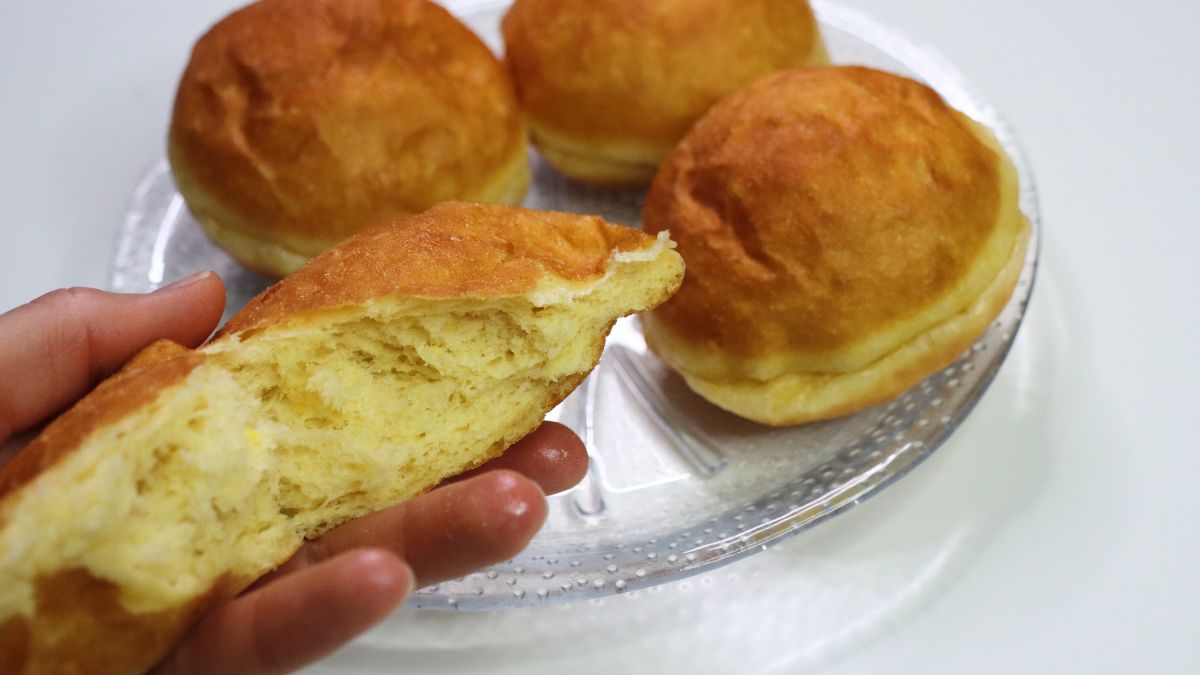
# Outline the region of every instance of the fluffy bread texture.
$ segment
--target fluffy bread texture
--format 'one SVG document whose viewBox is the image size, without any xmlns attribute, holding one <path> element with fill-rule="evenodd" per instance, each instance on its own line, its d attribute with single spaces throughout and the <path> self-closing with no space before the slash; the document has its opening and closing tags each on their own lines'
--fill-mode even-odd
<svg viewBox="0 0 1200 675">
<path fill-rule="evenodd" d="M 667 236 L 657 238 L 595 218 L 484 205 L 448 204 L 347 240 L 256 298 L 205 346 L 194 351 L 166 341 L 151 346 L 55 422 L 0 473 L 0 663 L 5 673 L 122 673 L 142 671 L 157 662 L 202 611 L 236 594 L 289 557 L 306 540 L 338 524 L 415 496 L 448 477 L 493 458 L 528 432 L 587 375 L 599 359 L 606 334 L 618 317 L 657 305 L 679 286 L 684 267 Z"/>
<path fill-rule="evenodd" d="M 557 0 L 516 0 L 502 21 L 507 61 L 529 121 L 533 142 L 554 167 L 574 179 L 605 185 L 648 185 L 660 163 L 696 120 L 716 101 L 772 71 L 827 63 L 828 59 L 814 16 L 807 0 Z"/>
<path fill-rule="evenodd" d="M 953 361 L 984 331 L 1007 302 L 1023 266 L 1030 228 L 1019 209 L 1017 171 L 989 131 L 948 105 L 930 88 L 902 77 L 859 67 L 830 67 L 777 73 L 724 100 L 699 122 L 662 167 L 648 196 L 643 219 L 648 233 L 670 230 L 689 268 L 681 292 L 642 320 L 649 346 L 706 399 L 741 416 L 771 425 L 786 425 L 844 415 L 890 399 Z"/>
<path fill-rule="evenodd" d="M 197 42 L 179 85 L 168 137 L 168 155 L 177 186 L 197 220 L 213 240 L 246 266 L 275 277 L 290 273 L 313 256 L 362 229 L 426 210 L 439 202 L 451 200 L 519 204 L 529 183 L 526 131 L 508 71 L 474 33 L 438 5 L 427 0 L 261 0 L 224 18 Z"/>
</svg>

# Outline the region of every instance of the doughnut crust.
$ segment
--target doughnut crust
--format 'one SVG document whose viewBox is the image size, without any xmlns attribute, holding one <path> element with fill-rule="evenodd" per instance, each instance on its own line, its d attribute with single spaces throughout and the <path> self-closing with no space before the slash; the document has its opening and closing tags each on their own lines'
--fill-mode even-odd
<svg viewBox="0 0 1200 675">
<path fill-rule="evenodd" d="M 552 165 L 570 177 L 593 183 L 616 185 L 646 185 L 657 167 L 693 123 L 716 101 L 772 71 L 825 63 L 828 58 L 807 0 L 516 0 L 502 22 L 507 59 L 537 147 Z"/>
<path fill-rule="evenodd" d="M 197 42 L 179 85 L 168 137 L 168 155 L 177 185 L 192 213 L 213 240 L 250 268 L 276 277 L 290 273 L 314 255 L 362 229 L 422 211 L 441 201 L 457 200 L 519 204 L 529 183 L 526 131 L 508 72 L 478 37 L 440 6 L 427 0 L 261 0 L 224 18 Z"/>
<path fill-rule="evenodd" d="M 1030 228 L 1018 208 L 1017 171 L 988 130 L 951 108 L 929 87 L 898 76 L 859 67 L 830 67 L 773 74 L 718 104 L 692 130 L 659 171 L 647 200 L 643 219 L 647 232 L 671 231 L 689 267 L 681 292 L 642 321 L 650 347 L 707 399 L 742 416 L 768 424 L 792 424 L 846 414 L 889 399 L 953 361 L 980 335 L 1005 305 L 1022 267 Z"/>
<path fill-rule="evenodd" d="M 235 595 L 292 555 L 303 542 L 345 521 L 401 502 L 499 454 L 535 427 L 593 368 L 616 318 L 658 304 L 679 286 L 684 267 L 669 240 L 579 215 L 529 211 L 505 206 L 450 203 L 350 238 L 253 300 L 206 345 L 194 351 L 164 340 L 149 347 L 52 424 L 0 472 L 0 664 L 4 673 L 137 673 L 157 663 L 204 610 Z"/>
</svg>

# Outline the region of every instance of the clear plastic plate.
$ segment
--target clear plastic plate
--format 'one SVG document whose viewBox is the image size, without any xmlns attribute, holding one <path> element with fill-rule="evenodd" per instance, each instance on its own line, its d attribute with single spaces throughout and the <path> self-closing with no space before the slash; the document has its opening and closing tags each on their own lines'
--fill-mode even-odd
<svg viewBox="0 0 1200 675">
<path fill-rule="evenodd" d="M 592 452 L 592 468 L 580 487 L 552 499 L 550 515 L 541 533 L 519 557 L 490 569 L 419 591 L 409 603 L 418 608 L 485 610 L 549 604 L 620 593 L 681 578 L 734 561 L 848 509 L 897 480 L 937 449 L 964 419 L 995 376 L 1022 320 L 1036 270 L 1039 215 L 1032 178 L 1012 135 L 998 115 L 946 61 L 857 12 L 819 1 L 814 6 L 833 61 L 873 66 L 924 80 L 952 104 L 993 129 L 1018 166 L 1022 182 L 1021 207 L 1035 228 L 1025 267 L 1012 299 L 989 331 L 959 360 L 890 403 L 838 420 L 777 430 L 741 420 L 704 402 L 648 354 L 635 322 L 623 319 L 613 332 L 598 370 L 550 416 L 575 428 Z M 270 282 L 245 270 L 208 241 L 188 213 L 162 159 L 137 186 L 117 235 L 110 286 L 118 291 L 147 291 L 200 268 L 217 270 L 230 291 L 229 312 L 233 312 Z M 525 206 L 600 214 L 615 222 L 637 227 L 643 193 L 592 188 L 568 182 L 534 156 L 534 181 Z M 459 15 L 499 51 L 498 21 L 509 3 L 492 0 L 459 4 Z"/>
</svg>

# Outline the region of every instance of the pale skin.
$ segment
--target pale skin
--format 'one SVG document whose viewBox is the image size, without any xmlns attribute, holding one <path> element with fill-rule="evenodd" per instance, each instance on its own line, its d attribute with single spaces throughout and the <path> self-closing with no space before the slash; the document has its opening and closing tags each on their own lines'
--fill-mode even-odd
<svg viewBox="0 0 1200 675">
<path fill-rule="evenodd" d="M 507 559 L 519 552 L 539 529 L 547 513 L 545 495 L 567 489 L 580 480 L 588 467 L 586 453 L 578 437 L 562 426 L 547 422 L 493 461 L 404 504 L 348 523 L 303 546 L 292 558 L 234 600 L 210 610 L 154 672 L 159 674 L 222 673 L 260 674 L 292 671 L 327 655 L 394 611 L 412 591 Z M 0 316 L 0 446 L 16 447 L 149 343 L 164 337 L 188 346 L 197 346 L 212 332 L 225 306 L 225 288 L 214 273 L 196 275 L 148 295 L 121 295 L 89 289 L 71 289 L 54 292 Z"/>
</svg>

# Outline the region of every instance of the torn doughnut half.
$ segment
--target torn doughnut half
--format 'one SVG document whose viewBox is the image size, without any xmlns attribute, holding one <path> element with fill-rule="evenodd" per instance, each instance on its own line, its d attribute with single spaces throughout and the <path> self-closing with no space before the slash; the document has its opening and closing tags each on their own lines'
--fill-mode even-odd
<svg viewBox="0 0 1200 675">
<path fill-rule="evenodd" d="M 157 663 L 204 609 L 233 595 L 287 559 L 305 541 L 337 525 L 416 496 L 451 476 L 494 458 L 534 427 L 592 371 L 616 319 L 661 304 L 682 283 L 683 263 L 666 234 L 656 237 L 590 217 L 489 205 L 450 203 L 346 240 L 253 300 L 208 343 L 194 351 L 164 340 L 149 347 L 51 425 L 0 473 L 0 668 L 4 673 L 139 672 Z"/>
</svg>

